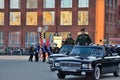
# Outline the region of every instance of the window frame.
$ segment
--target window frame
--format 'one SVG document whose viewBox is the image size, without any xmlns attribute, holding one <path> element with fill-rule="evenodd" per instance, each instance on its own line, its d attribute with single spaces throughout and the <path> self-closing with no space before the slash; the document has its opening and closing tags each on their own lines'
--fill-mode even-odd
<svg viewBox="0 0 120 80">
<path fill-rule="evenodd" d="M 85 25 L 89 25 L 89 11 L 78 11 L 78 24 L 76 25 L 80 26 Z M 85 18 L 87 19 L 87 22 L 86 22 L 83 20 L 83 21 L 81 20 L 82 23 L 80 25 L 79 22 L 80 24 L 79 20 L 79 12 L 81 12 L 81 15 L 80 16 L 82 16 L 82 19 L 86 19 Z M 85 16 L 87 17 L 83 18 L 83 15 L 87 15 Z M 86 12 L 86 13 L 85 14 L 85 12 Z"/>
<path fill-rule="evenodd" d="M 26 32 L 25 35 L 25 47 L 30 47 L 32 43 L 36 43 L 37 41 L 37 32 L 33 32 L 35 31 L 31 32 Z M 31 37 L 34 38 L 34 41 L 32 41 Z M 33 35 L 35 36 L 30 36 Z"/>
<path fill-rule="evenodd" d="M 0 31 L 0 46 L 1 48 L 4 44 L 4 33 Z"/>
<path fill-rule="evenodd" d="M 18 4 L 17 6 L 12 6 L 15 4 L 17 4 L 16 1 L 17 0 L 10 0 L 10 9 L 21 9 L 21 0 L 18 0 Z M 15 3 L 13 2 L 15 1 Z"/>
<path fill-rule="evenodd" d="M 88 0 L 84 1 L 86 0 L 78 0 L 78 8 L 88 8 L 89 6 L 90 1 Z M 80 5 L 83 4 L 85 5 Z"/>
<path fill-rule="evenodd" d="M 11 47 L 20 47 L 20 40 L 21 32 L 20 31 L 16 31 L 14 32 L 9 32 L 9 40 L 8 45 Z M 12 39 L 16 37 L 16 40 Z M 14 34 L 15 34 L 17 35 L 13 37 Z M 13 42 L 14 42 L 14 43 L 13 44 Z"/>
<path fill-rule="evenodd" d="M 49 0 L 47 1 L 45 0 L 43 0 L 43 8 L 55 8 L 55 0 L 52 0 L 52 1 Z M 52 6 L 51 7 L 49 6 L 47 7 L 46 5 L 47 5 L 47 2 L 48 2 L 49 4 L 52 4 Z M 49 2 L 48 1 L 49 1 Z M 51 2 L 51 3 L 50 3 Z"/>
<path fill-rule="evenodd" d="M 67 5 L 69 4 L 69 6 L 66 6 L 64 4 L 66 3 L 64 1 L 68 1 L 68 0 L 64 0 L 60 0 L 60 8 L 72 8 L 73 6 L 73 0 L 69 0 L 69 1 L 68 4 Z M 63 5 L 62 3 L 62 1 L 63 1 Z"/>
<path fill-rule="evenodd" d="M 2 3 L 0 3 L 1 5 L 0 4 L 0 9 L 4 9 L 4 5 L 5 1 L 3 0 L 2 1 Z"/>
</svg>

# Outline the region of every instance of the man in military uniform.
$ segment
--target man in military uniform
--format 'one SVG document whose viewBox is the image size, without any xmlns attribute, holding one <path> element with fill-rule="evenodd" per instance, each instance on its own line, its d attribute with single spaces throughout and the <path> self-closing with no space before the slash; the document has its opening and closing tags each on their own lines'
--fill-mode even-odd
<svg viewBox="0 0 120 80">
<path fill-rule="evenodd" d="M 71 33 L 69 33 L 68 36 L 69 37 L 65 40 L 64 45 L 74 45 L 74 41 L 71 35 Z"/>
<path fill-rule="evenodd" d="M 76 40 L 76 44 L 83 45 L 90 45 L 88 44 L 92 43 L 91 39 L 88 34 L 85 33 L 85 28 L 84 28 L 82 29 L 81 30 L 81 34 L 79 35 L 78 36 Z"/>
</svg>

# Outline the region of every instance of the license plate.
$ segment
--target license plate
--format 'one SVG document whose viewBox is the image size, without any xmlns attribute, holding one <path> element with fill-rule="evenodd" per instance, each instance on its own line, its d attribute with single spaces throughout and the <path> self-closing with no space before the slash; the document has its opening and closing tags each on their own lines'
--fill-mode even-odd
<svg viewBox="0 0 120 80">
<path fill-rule="evenodd" d="M 76 69 L 64 68 L 61 70 L 64 71 L 76 72 Z"/>
</svg>

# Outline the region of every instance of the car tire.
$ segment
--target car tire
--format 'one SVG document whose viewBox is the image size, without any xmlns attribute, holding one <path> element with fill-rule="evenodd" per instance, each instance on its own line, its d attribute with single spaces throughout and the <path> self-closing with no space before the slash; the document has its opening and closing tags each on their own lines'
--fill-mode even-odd
<svg viewBox="0 0 120 80">
<path fill-rule="evenodd" d="M 117 69 L 114 73 L 113 71 L 113 75 L 116 77 L 119 77 L 120 75 L 120 62 L 117 66 Z"/>
<path fill-rule="evenodd" d="M 58 74 L 57 72 L 57 77 L 60 79 L 65 79 L 66 75 L 63 73 L 59 72 Z"/>
<path fill-rule="evenodd" d="M 92 80 L 99 80 L 101 75 L 101 72 L 100 67 L 96 66 L 93 73 Z"/>
</svg>

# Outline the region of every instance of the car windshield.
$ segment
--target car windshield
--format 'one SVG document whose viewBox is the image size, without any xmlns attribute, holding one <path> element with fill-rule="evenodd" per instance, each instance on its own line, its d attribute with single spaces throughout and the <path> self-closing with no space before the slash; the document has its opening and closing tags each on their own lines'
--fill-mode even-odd
<svg viewBox="0 0 120 80">
<path fill-rule="evenodd" d="M 74 46 L 64 46 L 60 49 L 59 53 L 61 54 L 62 52 L 62 54 L 66 53 L 70 53 L 73 47 Z"/>
<path fill-rule="evenodd" d="M 100 47 L 77 47 L 73 48 L 72 52 L 71 50 L 70 56 L 77 56 L 81 58 L 86 58 L 90 56 L 99 57 L 103 56 L 102 55 L 102 48 Z"/>
</svg>

